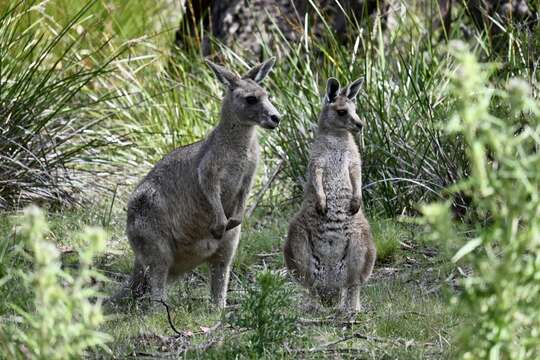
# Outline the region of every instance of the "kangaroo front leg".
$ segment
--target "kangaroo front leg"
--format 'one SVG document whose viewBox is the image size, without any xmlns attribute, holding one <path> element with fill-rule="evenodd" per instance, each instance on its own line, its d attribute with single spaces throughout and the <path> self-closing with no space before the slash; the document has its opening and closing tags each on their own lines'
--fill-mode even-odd
<svg viewBox="0 0 540 360">
<path fill-rule="evenodd" d="M 206 163 L 202 163 L 198 170 L 198 179 L 201 190 L 210 205 L 213 220 L 210 226 L 210 232 L 214 238 L 221 239 L 225 231 L 227 223 L 227 218 L 224 211 L 220 196 L 221 188 L 218 174 L 206 165 Z"/>
<path fill-rule="evenodd" d="M 238 226 L 242 223 L 244 211 L 248 190 L 243 188 L 240 192 L 238 202 L 235 206 L 234 210 L 231 216 L 229 217 L 226 228 L 226 231 L 236 228 Z"/>
<path fill-rule="evenodd" d="M 242 184 L 234 210 L 228 221 L 226 228 L 228 230 L 235 228 L 241 224 L 243 219 L 246 203 L 249 193 L 251 186 L 253 175 L 251 174 L 245 176 L 242 182 Z"/>
<path fill-rule="evenodd" d="M 361 188 L 362 190 L 361 168 L 361 164 L 355 163 L 349 166 L 349 174 L 350 180 L 352 187 L 352 195 L 350 205 L 350 215 L 353 215 L 357 213 L 361 207 L 362 201 Z"/>
<path fill-rule="evenodd" d="M 326 213 L 326 195 L 324 191 L 323 182 L 322 177 L 323 179 L 323 171 L 322 167 L 317 167 L 314 169 L 313 184 L 315 189 L 315 193 L 317 198 L 316 208 L 319 213 L 322 214 Z"/>
<path fill-rule="evenodd" d="M 231 266 L 238 244 L 241 230 L 241 226 L 238 226 L 225 234 L 222 242 L 222 246 L 216 253 L 216 255 L 209 260 L 210 266 L 210 282 L 211 298 L 214 305 L 220 309 L 225 307 Z"/>
</svg>

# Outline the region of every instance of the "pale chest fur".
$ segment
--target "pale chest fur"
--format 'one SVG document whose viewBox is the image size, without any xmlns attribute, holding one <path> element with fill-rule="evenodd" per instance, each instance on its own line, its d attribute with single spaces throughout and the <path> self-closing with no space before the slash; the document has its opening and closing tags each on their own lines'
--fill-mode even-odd
<svg viewBox="0 0 540 360">
<path fill-rule="evenodd" d="M 348 150 L 335 151 L 327 152 L 322 160 L 323 172 L 323 187 L 328 201 L 337 200 L 347 196 L 351 191 L 352 188 L 349 176 L 349 168 L 351 160 L 350 154 Z"/>
<path fill-rule="evenodd" d="M 322 169 L 322 179 L 323 189 L 326 196 L 328 211 L 333 212 L 341 212 L 348 208 L 352 194 L 352 185 L 350 175 L 350 169 L 353 164 L 360 164 L 360 159 L 357 146 L 352 139 L 341 141 L 323 139 L 314 153 L 315 166 L 320 166 Z"/>
<path fill-rule="evenodd" d="M 352 138 L 340 141 L 333 138 L 328 139 L 323 137 L 314 144 L 310 166 L 314 169 L 318 167 L 322 168 L 322 184 L 326 202 L 326 213 L 322 216 L 316 212 L 314 208 L 316 199 L 315 193 L 312 193 L 312 203 L 307 206 L 313 210 L 308 210 L 312 232 L 312 246 L 311 251 L 327 264 L 338 264 L 349 245 L 349 240 L 355 231 L 355 216 L 349 215 L 351 201 L 353 189 L 350 171 L 351 165 L 360 165 L 360 158 L 358 149 Z"/>
</svg>

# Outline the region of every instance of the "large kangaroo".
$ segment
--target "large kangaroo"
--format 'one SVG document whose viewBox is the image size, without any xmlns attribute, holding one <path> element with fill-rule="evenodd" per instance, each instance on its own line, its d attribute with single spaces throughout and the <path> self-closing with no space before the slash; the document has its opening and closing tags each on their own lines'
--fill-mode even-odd
<svg viewBox="0 0 540 360">
<path fill-rule="evenodd" d="M 209 262 L 211 277 L 210 282 L 212 302 L 220 309 L 225 306 L 231 264 L 238 244 L 245 205 L 259 157 L 259 146 L 255 125 L 268 129 L 276 128 L 280 120 L 280 114 L 269 100 L 267 93 L 259 84 L 269 73 L 275 62 L 275 57 L 254 67 L 242 77 L 212 62 L 206 61 L 221 83 L 226 86 L 227 92 L 222 102 L 220 122 L 206 139 L 174 150 L 155 165 L 133 192 L 128 202 L 127 219 L 127 235 L 135 256 L 134 268 L 130 286 L 132 294 L 140 296 L 149 290 L 153 301 L 165 298 L 164 290 L 167 281 L 194 268 L 204 262 Z"/>
<path fill-rule="evenodd" d="M 368 279 L 371 274 L 376 256 L 376 251 L 372 238 L 370 228 L 361 208 L 361 162 L 358 148 L 351 133 L 361 130 L 363 124 L 356 113 L 355 99 L 362 84 L 362 80 L 356 80 L 340 92 L 340 84 L 335 78 L 329 78 L 327 86 L 327 91 L 319 121 L 319 129 L 311 149 L 311 157 L 308 168 L 308 181 L 305 187 L 304 199 L 301 208 L 291 221 L 287 238 L 284 248 L 284 254 L 287 267 L 313 295 L 318 295 L 324 304 L 335 305 L 341 297 L 341 309 L 346 312 L 354 312 L 360 310 L 359 297 L 359 286 Z"/>
</svg>

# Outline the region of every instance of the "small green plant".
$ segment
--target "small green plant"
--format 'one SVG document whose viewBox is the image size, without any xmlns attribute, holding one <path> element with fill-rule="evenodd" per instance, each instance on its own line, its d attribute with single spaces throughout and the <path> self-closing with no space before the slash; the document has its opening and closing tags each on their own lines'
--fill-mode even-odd
<svg viewBox="0 0 540 360">
<path fill-rule="evenodd" d="M 257 275 L 256 282 L 253 286 L 249 288 L 246 296 L 243 300 L 240 309 L 237 314 L 233 319 L 233 323 L 250 331 L 247 336 L 248 346 L 249 350 L 260 357 L 266 354 L 271 354 L 283 347 L 283 342 L 291 338 L 295 331 L 297 317 L 294 311 L 291 290 L 284 276 L 276 272 L 265 270 Z"/>
<path fill-rule="evenodd" d="M 373 234 L 373 238 L 375 242 L 377 251 L 377 262 L 382 263 L 387 263 L 393 261 L 400 254 L 401 246 L 400 241 L 404 240 L 404 234 L 406 234 L 406 228 L 404 224 L 399 223 L 394 219 L 387 220 L 376 220 L 371 222 L 371 226 Z"/>
<path fill-rule="evenodd" d="M 463 357 L 467 359 L 535 359 L 540 357 L 540 260 L 540 195 L 540 157 L 537 152 L 540 147 L 540 105 L 530 95 L 531 91 L 527 83 L 516 79 L 510 80 L 504 90 L 491 87 L 489 79 L 495 67 L 478 63 L 474 56 L 460 43 L 451 49 L 458 63 L 457 71 L 452 74 L 452 94 L 457 100 L 457 110 L 448 125 L 448 132 L 463 136 L 466 143 L 466 152 L 470 165 L 470 175 L 452 189 L 469 195 L 473 199 L 467 215 L 476 220 L 473 235 L 455 254 L 454 261 L 469 261 L 473 274 L 463 281 L 464 290 L 452 300 L 471 320 L 461 338 Z M 448 203 L 423 206 L 424 221 L 431 226 L 433 239 L 455 242 L 460 240 L 454 232 Z"/>
<path fill-rule="evenodd" d="M 101 310 L 100 293 L 93 283 L 102 279 L 101 275 L 91 268 L 93 257 L 103 249 L 105 244 L 105 234 L 99 229 L 88 229 L 79 236 L 80 249 L 79 256 L 80 267 L 74 276 L 62 269 L 59 252 L 54 244 L 47 240 L 48 226 L 41 211 L 35 207 L 25 209 L 18 231 L 18 251 L 32 265 L 31 269 L 25 268 L 13 269 L 8 276 L 18 280 L 29 294 L 28 306 L 12 305 L 14 323 L 8 323 L 0 329 L 0 357 L 13 358 L 61 359 L 82 357 L 87 349 L 99 347 L 106 349 L 105 343 L 110 339 L 108 335 L 97 330 L 104 320 Z M 0 280 L 0 290 L 3 282 L 11 280 L 6 277 Z"/>
</svg>

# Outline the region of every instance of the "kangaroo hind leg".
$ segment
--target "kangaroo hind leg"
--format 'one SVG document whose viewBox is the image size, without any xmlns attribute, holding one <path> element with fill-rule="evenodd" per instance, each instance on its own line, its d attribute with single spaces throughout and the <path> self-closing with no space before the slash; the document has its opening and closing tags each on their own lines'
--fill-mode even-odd
<svg viewBox="0 0 540 360">
<path fill-rule="evenodd" d="M 227 231 L 221 240 L 223 244 L 209 260 L 210 270 L 210 289 L 212 302 L 217 308 L 221 309 L 225 307 L 229 280 L 232 262 L 234 258 L 240 237 L 241 230 L 241 226 L 236 227 Z"/>
</svg>

